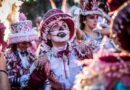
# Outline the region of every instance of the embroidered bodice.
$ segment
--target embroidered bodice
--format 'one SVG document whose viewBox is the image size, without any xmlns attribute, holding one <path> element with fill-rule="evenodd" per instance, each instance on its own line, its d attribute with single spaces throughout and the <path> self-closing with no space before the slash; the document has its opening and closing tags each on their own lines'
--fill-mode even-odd
<svg viewBox="0 0 130 90">
<path fill-rule="evenodd" d="M 33 58 L 35 57 L 31 55 L 27 52 L 22 52 L 19 50 L 17 50 L 13 52 L 13 51 L 9 49 L 10 50 L 6 50 L 5 52 L 5 56 L 7 61 L 7 71 L 9 75 L 9 79 L 11 83 L 11 85 L 15 87 L 15 86 L 18 87 L 22 87 L 22 86 L 24 87 L 27 80 L 30 74 L 29 69 L 34 60 Z"/>
</svg>

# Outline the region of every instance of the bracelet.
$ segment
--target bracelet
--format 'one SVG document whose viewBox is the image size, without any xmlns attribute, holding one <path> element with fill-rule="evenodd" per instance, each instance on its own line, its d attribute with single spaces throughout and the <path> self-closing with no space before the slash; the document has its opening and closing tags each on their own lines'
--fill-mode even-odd
<svg viewBox="0 0 130 90">
<path fill-rule="evenodd" d="M 7 76 L 9 74 L 4 70 L 0 70 L 0 72 L 4 72 Z"/>
</svg>

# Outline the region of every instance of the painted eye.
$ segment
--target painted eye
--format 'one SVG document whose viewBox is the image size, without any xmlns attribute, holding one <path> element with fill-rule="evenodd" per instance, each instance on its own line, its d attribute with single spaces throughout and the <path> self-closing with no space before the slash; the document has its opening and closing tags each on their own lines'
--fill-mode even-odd
<svg viewBox="0 0 130 90">
<path fill-rule="evenodd" d="M 53 25 L 52 28 L 57 28 L 58 26 L 57 22 L 56 24 Z"/>
<path fill-rule="evenodd" d="M 62 25 L 65 27 L 68 25 L 64 24 Z"/>
<path fill-rule="evenodd" d="M 62 27 L 66 29 L 67 27 L 68 29 L 68 25 L 65 23 L 64 22 L 62 26 L 64 26 Z"/>
<path fill-rule="evenodd" d="M 52 25 L 50 29 L 50 32 L 52 32 L 59 29 L 58 24 L 56 23 Z"/>
</svg>

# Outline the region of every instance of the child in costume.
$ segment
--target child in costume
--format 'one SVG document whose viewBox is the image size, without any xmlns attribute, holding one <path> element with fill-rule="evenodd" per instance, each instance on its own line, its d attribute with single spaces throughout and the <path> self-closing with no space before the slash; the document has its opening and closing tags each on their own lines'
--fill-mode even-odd
<svg viewBox="0 0 130 90">
<path fill-rule="evenodd" d="M 44 62 L 41 68 L 37 70 L 37 69 L 32 70 L 32 75 L 31 73 L 30 79 L 28 83 L 28 88 L 34 90 L 32 89 L 37 89 L 42 87 L 43 85 L 44 89 L 45 90 L 54 90 L 52 89 L 61 90 L 69 90 L 72 88 L 74 79 L 75 79 L 75 75 L 79 73 L 81 71 L 82 67 L 77 66 L 76 62 L 80 60 L 82 60 L 86 58 L 92 58 L 92 52 L 91 47 L 88 46 L 83 43 L 78 43 L 74 45 L 69 41 L 73 41 L 75 32 L 74 23 L 71 16 L 62 12 L 60 9 L 53 9 L 49 11 L 44 15 L 43 20 L 40 25 L 41 37 L 42 42 L 41 45 L 39 52 L 40 52 L 40 56 L 44 55 L 43 58 L 39 59 L 43 62 Z M 46 59 L 45 57 L 46 55 Z"/>
<path fill-rule="evenodd" d="M 38 40 L 37 32 L 33 29 L 32 24 L 33 23 L 29 20 L 26 20 L 26 17 L 22 17 L 17 20 L 13 19 L 13 23 L 11 23 L 10 28 L 10 33 L 8 35 L 7 41 L 8 47 L 5 51 L 5 55 L 7 62 L 7 71 L 9 75 L 9 79 L 11 86 L 11 90 L 21 90 L 26 86 L 28 79 L 28 78 L 30 74 L 29 69 L 30 71 L 30 67 L 34 60 L 34 54 L 33 54 L 28 50 L 31 46 L 31 41 L 36 40 Z"/>
</svg>

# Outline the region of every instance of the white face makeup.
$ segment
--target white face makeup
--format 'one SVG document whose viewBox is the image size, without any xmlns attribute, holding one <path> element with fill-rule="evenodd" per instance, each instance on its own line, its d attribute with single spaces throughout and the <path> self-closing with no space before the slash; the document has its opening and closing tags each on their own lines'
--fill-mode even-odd
<svg viewBox="0 0 130 90">
<path fill-rule="evenodd" d="M 50 37 L 52 41 L 57 42 L 64 42 L 69 40 L 69 38 L 70 32 L 67 24 L 63 21 L 60 21 L 52 25 L 51 29 L 50 30 Z"/>
</svg>

